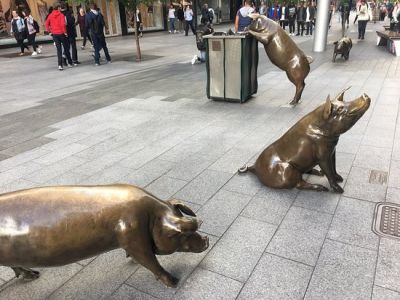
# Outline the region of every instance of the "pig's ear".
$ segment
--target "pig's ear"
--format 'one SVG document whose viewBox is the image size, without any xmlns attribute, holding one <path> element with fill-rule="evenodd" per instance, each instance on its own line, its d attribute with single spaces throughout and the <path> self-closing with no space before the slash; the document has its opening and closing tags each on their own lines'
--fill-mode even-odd
<svg viewBox="0 0 400 300">
<path fill-rule="evenodd" d="M 351 88 L 351 86 L 350 86 L 346 88 L 342 91 L 336 96 L 336 100 L 343 102 L 344 94 L 345 92 Z"/>
<path fill-rule="evenodd" d="M 180 201 L 175 199 L 173 199 L 166 201 L 169 203 L 173 206 L 177 208 L 182 212 L 190 216 L 194 216 L 195 217 L 196 215 L 187 205 Z"/>
<path fill-rule="evenodd" d="M 328 96 L 325 103 L 324 107 L 323 114 L 324 119 L 328 119 L 331 114 L 332 108 L 332 104 L 330 99 L 330 95 L 328 95 Z"/>
<path fill-rule="evenodd" d="M 182 233 L 194 232 L 197 231 L 201 223 L 199 224 L 198 220 L 196 218 L 188 217 L 180 217 L 178 221 L 178 225 Z"/>
</svg>

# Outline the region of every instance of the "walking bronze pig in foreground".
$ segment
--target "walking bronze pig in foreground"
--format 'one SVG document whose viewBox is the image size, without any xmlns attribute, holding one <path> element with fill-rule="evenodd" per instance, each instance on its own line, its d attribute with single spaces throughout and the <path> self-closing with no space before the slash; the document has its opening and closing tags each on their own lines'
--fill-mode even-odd
<svg viewBox="0 0 400 300">
<path fill-rule="evenodd" d="M 17 277 L 21 275 L 28 279 L 36 279 L 40 273 L 29 268 L 36 267 L 45 267 L 65 265 L 121 247 L 130 256 L 150 271 L 167 286 L 175 287 L 179 281 L 160 266 L 155 254 L 165 255 L 177 252 L 202 252 L 209 247 L 209 239 L 196 232 L 200 224 L 194 212 L 184 204 L 176 200 L 162 201 L 140 188 L 129 185 L 108 185 L 104 186 L 75 186 L 41 187 L 13 192 L 0 195 L 0 265 L 12 267 Z"/>
<path fill-rule="evenodd" d="M 253 20 L 248 29 L 248 32 L 264 45 L 265 51 L 271 62 L 282 70 L 286 72 L 288 78 L 296 87 L 296 92 L 294 97 L 290 104 L 295 106 L 299 101 L 305 86 L 305 80 L 310 70 L 310 64 L 313 60 L 310 56 L 306 56 L 303 52 L 281 27 L 277 23 L 263 15 L 254 14 L 251 16 Z"/>
<path fill-rule="evenodd" d="M 284 135 L 264 150 L 260 155 L 253 166 L 245 166 L 239 169 L 239 173 L 243 173 L 249 170 L 256 174 L 259 180 L 268 187 L 284 189 L 296 188 L 305 190 L 328 191 L 323 185 L 306 182 L 301 176 L 305 173 L 326 176 L 333 191 L 339 193 L 343 193 L 343 189 L 338 183 L 344 180 L 336 171 L 336 161 L 335 148 L 338 142 L 340 135 L 350 129 L 362 116 L 366 112 L 370 105 L 370 98 L 365 94 L 350 102 L 343 102 L 344 90 L 332 101 L 329 96 L 324 103 L 305 116 L 288 130 Z M 322 172 L 313 169 L 316 165 L 320 166 Z"/>
</svg>

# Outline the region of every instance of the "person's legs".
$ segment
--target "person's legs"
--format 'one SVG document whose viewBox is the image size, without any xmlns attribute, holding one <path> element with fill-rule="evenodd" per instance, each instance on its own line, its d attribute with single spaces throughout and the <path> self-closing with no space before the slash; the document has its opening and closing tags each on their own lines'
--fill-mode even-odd
<svg viewBox="0 0 400 300">
<path fill-rule="evenodd" d="M 100 48 L 100 41 L 98 36 L 96 35 L 92 35 L 92 39 L 94 48 L 94 56 L 95 62 L 96 64 L 100 64 L 100 52 L 99 54 Z"/>
<path fill-rule="evenodd" d="M 28 35 L 28 44 L 32 46 L 33 47 L 33 51 L 36 52 L 37 48 L 37 46 L 35 42 L 35 39 L 36 33 L 35 33 Z"/>
<path fill-rule="evenodd" d="M 73 63 L 79 62 L 78 61 L 77 49 L 76 44 L 76 38 L 74 37 L 70 37 L 69 40 L 70 46 L 71 44 L 72 59 Z"/>
<path fill-rule="evenodd" d="M 103 50 L 107 61 L 110 62 L 111 60 L 111 58 L 109 54 L 108 49 L 104 35 L 102 38 L 101 36 L 101 46 Z"/>
<path fill-rule="evenodd" d="M 362 21 L 359 20 L 358 23 L 358 39 L 360 39 L 362 34 Z"/>
<path fill-rule="evenodd" d="M 310 21 L 310 35 L 314 34 L 313 33 L 313 27 L 314 25 L 312 21 Z"/>
<path fill-rule="evenodd" d="M 306 35 L 309 35 L 310 27 L 310 22 L 306 22 Z"/>
<path fill-rule="evenodd" d="M 72 61 L 70 51 L 70 44 L 68 39 L 65 35 L 61 35 L 61 42 L 63 46 L 64 54 L 69 65 L 72 65 Z"/>
<path fill-rule="evenodd" d="M 189 24 L 188 20 L 187 22 L 186 20 L 185 27 L 185 36 L 188 36 Z"/>
<path fill-rule="evenodd" d="M 16 39 L 17 43 L 20 48 L 20 53 L 23 54 L 24 52 L 25 46 L 24 48 L 23 40 L 19 39 Z"/>
<path fill-rule="evenodd" d="M 301 36 L 303 36 L 304 28 L 305 30 L 304 26 L 304 22 L 302 20 L 301 25 Z"/>
<path fill-rule="evenodd" d="M 300 23 L 302 22 L 298 21 L 297 22 L 297 36 L 301 35 L 300 34 L 300 30 L 301 24 Z"/>
<path fill-rule="evenodd" d="M 53 35 L 53 40 L 55 44 L 57 52 L 58 64 L 59 67 L 61 67 L 63 66 L 62 53 L 61 43 L 61 39 L 59 35 Z"/>
<path fill-rule="evenodd" d="M 368 21 L 363 21 L 362 34 L 361 39 L 364 39 L 365 35 L 366 28 L 367 22 Z"/>
<path fill-rule="evenodd" d="M 200 52 L 200 58 L 199 58 L 201 62 L 205 62 L 206 60 L 206 51 L 202 50 Z"/>
<path fill-rule="evenodd" d="M 193 21 L 194 20 L 190 21 L 190 24 L 189 22 L 192 31 L 194 36 L 195 34 L 196 36 L 196 32 L 194 28 Z"/>
</svg>

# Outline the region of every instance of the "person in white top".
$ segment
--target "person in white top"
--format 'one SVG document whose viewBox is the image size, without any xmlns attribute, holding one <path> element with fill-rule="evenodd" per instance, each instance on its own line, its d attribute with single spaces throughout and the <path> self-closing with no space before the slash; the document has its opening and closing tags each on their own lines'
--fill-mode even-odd
<svg viewBox="0 0 400 300">
<path fill-rule="evenodd" d="M 366 0 L 361 0 L 361 4 L 357 7 L 358 25 L 358 39 L 364 40 L 365 32 L 367 23 L 369 19 L 369 15 L 368 4 L 364 1 Z"/>
<path fill-rule="evenodd" d="M 191 5 L 187 5 L 184 12 L 184 16 L 186 24 L 185 25 L 185 36 L 188 36 L 189 27 L 189 25 L 193 33 L 193 35 L 197 35 L 196 34 L 193 24 L 193 11 Z"/>
<path fill-rule="evenodd" d="M 169 8 L 168 11 L 168 17 L 170 25 L 170 28 L 169 33 L 176 33 L 177 31 L 175 29 L 175 9 L 172 3 L 171 3 Z"/>
<path fill-rule="evenodd" d="M 281 7 L 280 14 L 281 12 L 281 16 L 279 22 L 281 27 L 285 30 L 286 26 L 288 22 L 288 10 L 286 4 L 286 2 L 284 1 Z"/>
<path fill-rule="evenodd" d="M 37 32 L 38 26 L 37 22 L 34 20 L 29 9 L 24 9 L 23 12 L 28 33 L 27 40 L 28 38 L 28 44 L 32 46 L 33 47 L 33 51 L 31 55 L 31 56 L 35 56 L 39 53 L 41 53 L 41 49 L 37 47 L 36 41 L 35 40 Z"/>
</svg>

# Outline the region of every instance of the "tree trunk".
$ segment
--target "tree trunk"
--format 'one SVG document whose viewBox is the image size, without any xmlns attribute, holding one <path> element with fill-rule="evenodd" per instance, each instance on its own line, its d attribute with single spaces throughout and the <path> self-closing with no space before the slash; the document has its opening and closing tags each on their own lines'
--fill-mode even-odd
<svg viewBox="0 0 400 300">
<path fill-rule="evenodd" d="M 141 61 L 141 53 L 139 39 L 139 34 L 137 18 L 136 12 L 136 8 L 135 7 L 134 14 L 134 21 L 135 31 L 136 49 L 136 61 L 139 62 Z"/>
</svg>

